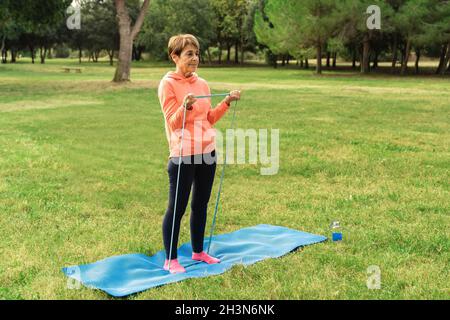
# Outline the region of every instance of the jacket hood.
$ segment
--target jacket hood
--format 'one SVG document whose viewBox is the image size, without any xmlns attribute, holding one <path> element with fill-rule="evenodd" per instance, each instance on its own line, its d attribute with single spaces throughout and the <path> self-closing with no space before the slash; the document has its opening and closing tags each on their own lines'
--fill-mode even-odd
<svg viewBox="0 0 450 320">
<path fill-rule="evenodd" d="M 198 77 L 199 76 L 195 73 L 190 77 L 187 78 L 173 71 L 171 71 L 167 73 L 165 77 L 168 78 L 178 81 L 190 83 L 193 83 L 197 81 Z"/>
</svg>

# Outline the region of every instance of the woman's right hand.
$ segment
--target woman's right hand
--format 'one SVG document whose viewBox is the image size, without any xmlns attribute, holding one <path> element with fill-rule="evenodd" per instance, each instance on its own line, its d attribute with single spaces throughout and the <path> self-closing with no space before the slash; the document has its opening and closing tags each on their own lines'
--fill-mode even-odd
<svg viewBox="0 0 450 320">
<path fill-rule="evenodd" d="M 185 96 L 183 101 L 183 105 L 187 110 L 191 110 L 193 109 L 193 105 L 197 100 L 194 95 L 195 94 L 190 93 Z"/>
<path fill-rule="evenodd" d="M 231 102 L 234 101 L 240 100 L 241 91 L 239 90 L 234 90 L 229 93 L 229 94 L 225 99 L 225 101 L 229 106 Z"/>
</svg>

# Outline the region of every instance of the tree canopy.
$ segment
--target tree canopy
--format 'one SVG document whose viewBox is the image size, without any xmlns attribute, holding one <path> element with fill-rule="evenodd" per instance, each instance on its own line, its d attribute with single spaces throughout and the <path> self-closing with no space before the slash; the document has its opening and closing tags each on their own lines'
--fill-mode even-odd
<svg viewBox="0 0 450 320">
<path fill-rule="evenodd" d="M 355 69 L 358 61 L 361 72 L 367 73 L 377 68 L 379 59 L 391 62 L 392 72 L 407 73 L 410 60 L 415 56 L 415 72 L 419 73 L 419 63 L 422 56 L 437 58 L 440 63 L 435 73 L 444 74 L 450 70 L 450 1 L 446 0 L 225 0 L 152 0 L 146 12 L 142 27 L 132 40 L 130 46 L 133 60 L 139 60 L 144 50 L 154 59 L 167 60 L 167 41 L 173 34 L 186 33 L 194 34 L 200 40 L 202 61 L 210 63 L 244 63 L 247 52 L 266 52 L 269 62 L 276 65 L 278 60 L 295 59 L 307 67 L 309 58 L 316 58 L 316 72 L 321 73 L 323 68 L 322 61 L 326 57 L 326 66 L 331 68 L 331 57 L 335 68 L 337 58 L 351 61 Z M 1 0 L 0 5 L 0 50 L 2 54 L 2 62 L 6 63 L 8 54 L 14 63 L 18 52 L 28 53 L 34 63 L 36 52 L 40 52 L 41 63 L 45 63 L 45 59 L 51 49 L 57 47 L 67 47 L 78 53 L 80 64 L 83 56 L 96 63 L 101 55 L 109 55 L 110 65 L 120 55 L 120 36 L 116 0 L 76 0 L 81 12 L 81 30 L 70 30 L 66 27 L 67 9 L 71 4 L 72 0 L 52 0 L 41 2 L 26 0 Z M 367 25 L 368 17 L 367 8 L 372 5 L 379 6 L 381 14 L 381 29 L 370 29 Z M 141 11 L 143 0 L 126 0 L 126 7 L 131 25 L 135 24 Z"/>
</svg>

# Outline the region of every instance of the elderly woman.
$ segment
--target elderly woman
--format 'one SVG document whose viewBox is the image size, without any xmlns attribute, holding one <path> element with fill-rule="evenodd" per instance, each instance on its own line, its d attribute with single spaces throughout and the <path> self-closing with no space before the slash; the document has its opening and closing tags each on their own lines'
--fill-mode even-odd
<svg viewBox="0 0 450 320">
<path fill-rule="evenodd" d="M 207 254 L 203 249 L 204 235 L 207 216 L 207 208 L 215 175 L 216 165 L 215 143 L 213 126 L 222 118 L 229 108 L 231 102 L 240 99 L 240 91 L 231 91 L 213 110 L 210 99 L 196 99 L 195 96 L 211 95 L 207 82 L 196 74 L 199 63 L 199 54 L 200 46 L 198 41 L 193 35 L 185 34 L 171 37 L 168 46 L 168 52 L 171 59 L 176 65 L 176 70 L 167 73 L 160 83 L 158 94 L 165 121 L 166 134 L 169 144 L 170 155 L 168 164 L 169 186 L 169 201 L 162 225 L 163 238 L 166 254 L 164 269 L 174 273 L 181 273 L 186 271 L 177 260 L 177 246 L 181 219 L 186 209 L 192 185 L 191 214 L 190 218 L 191 240 L 193 252 L 192 259 L 210 264 L 219 263 L 220 260 Z M 182 152 L 180 158 L 180 148 Z M 182 138 L 183 126 L 184 133 Z"/>
</svg>

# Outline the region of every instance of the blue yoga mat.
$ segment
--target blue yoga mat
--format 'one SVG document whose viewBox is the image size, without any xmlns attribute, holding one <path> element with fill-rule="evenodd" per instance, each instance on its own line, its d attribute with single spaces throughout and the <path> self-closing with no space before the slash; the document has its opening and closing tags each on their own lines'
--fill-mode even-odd
<svg viewBox="0 0 450 320">
<path fill-rule="evenodd" d="M 210 254 L 221 259 L 221 263 L 209 265 L 202 262 L 191 260 L 192 249 L 190 243 L 183 244 L 178 250 L 178 261 L 186 268 L 186 273 L 178 274 L 171 274 L 162 268 L 165 258 L 164 250 L 160 251 L 151 257 L 143 254 L 130 254 L 110 257 L 91 264 L 82 265 L 63 268 L 63 272 L 68 276 L 79 281 L 88 287 L 100 289 L 113 296 L 120 297 L 143 291 L 150 288 L 184 280 L 190 278 L 198 277 L 199 278 L 223 273 L 234 265 L 238 264 L 249 265 L 268 258 L 275 258 L 286 254 L 300 247 L 324 241 L 326 237 L 298 231 L 284 227 L 263 224 L 241 229 L 231 233 L 213 236 L 210 250 Z M 203 247 L 207 248 L 207 238 Z"/>
</svg>

